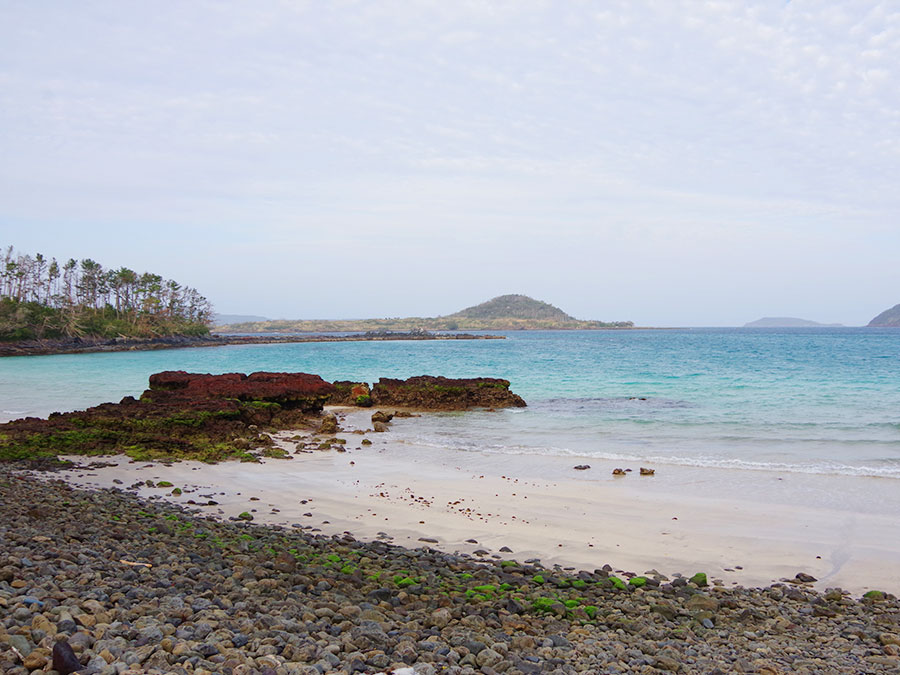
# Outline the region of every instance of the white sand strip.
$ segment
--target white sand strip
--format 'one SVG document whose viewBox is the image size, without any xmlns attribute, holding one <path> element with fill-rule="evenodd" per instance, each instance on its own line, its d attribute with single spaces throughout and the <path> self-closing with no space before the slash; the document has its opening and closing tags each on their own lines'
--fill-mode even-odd
<svg viewBox="0 0 900 675">
<path fill-rule="evenodd" d="M 679 490 L 677 471 L 644 478 L 633 473 L 623 478 L 589 482 L 575 477 L 551 481 L 540 478 L 547 459 L 522 456 L 503 459 L 476 453 L 436 453 L 393 441 L 389 433 L 341 434 L 347 441 L 347 452 L 324 451 L 295 455 L 293 460 L 267 460 L 260 464 L 229 462 L 213 465 L 185 462 L 170 465 L 132 463 L 126 458 L 113 458 L 114 467 L 65 472 L 73 484 L 97 487 L 129 486 L 140 480 L 168 481 L 185 491 L 179 498 L 168 495 L 172 488 L 140 488 L 142 496 L 157 495 L 178 503 L 217 501 L 202 512 L 228 518 L 250 511 L 255 522 L 289 526 L 297 524 L 329 534 L 348 531 L 360 539 L 389 535 L 396 544 L 472 553 L 478 550 L 506 559 L 540 559 L 543 564 L 593 570 L 608 562 L 614 569 L 638 573 L 654 569 L 664 574 L 704 572 L 727 585 L 761 586 L 805 572 L 819 578 L 818 588 L 839 586 L 858 595 L 872 588 L 900 593 L 900 522 L 891 516 L 822 508 L 776 505 L 697 494 L 689 484 Z M 591 471 L 609 473 L 612 467 L 594 461 Z M 357 447 L 363 437 L 374 439 L 371 447 Z M 571 466 L 571 457 L 557 460 Z"/>
</svg>

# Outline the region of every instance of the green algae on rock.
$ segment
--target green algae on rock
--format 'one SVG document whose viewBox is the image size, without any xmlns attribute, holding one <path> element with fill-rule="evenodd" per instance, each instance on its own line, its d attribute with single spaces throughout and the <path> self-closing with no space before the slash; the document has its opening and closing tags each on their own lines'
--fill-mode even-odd
<svg viewBox="0 0 900 675">
<path fill-rule="evenodd" d="M 54 413 L 47 419 L 27 418 L 0 425 L 0 460 L 28 460 L 53 459 L 60 455 L 91 455 L 124 454 L 138 460 L 167 459 L 191 459 L 212 462 L 228 459 L 255 461 L 257 457 L 252 451 L 258 448 L 268 456 L 286 456 L 272 448 L 272 438 L 259 431 L 309 426 L 311 418 L 316 418 L 334 387 L 317 376 L 301 373 L 268 373 L 209 375 L 168 371 L 150 376 L 150 388 L 138 399 L 126 396 L 118 404 L 108 403 L 72 413 Z"/>
<path fill-rule="evenodd" d="M 423 375 L 402 380 L 389 378 L 382 378 L 372 386 L 371 395 L 374 406 L 407 408 L 421 410 L 462 410 L 478 408 L 526 407 L 525 401 L 509 389 L 510 381 L 494 378 L 448 378 Z"/>
</svg>

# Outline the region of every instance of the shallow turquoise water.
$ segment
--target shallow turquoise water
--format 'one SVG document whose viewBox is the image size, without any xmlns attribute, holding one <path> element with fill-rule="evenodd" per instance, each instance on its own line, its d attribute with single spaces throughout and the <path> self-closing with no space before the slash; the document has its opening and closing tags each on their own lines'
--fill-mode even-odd
<svg viewBox="0 0 900 675">
<path fill-rule="evenodd" d="M 496 452 L 566 455 L 810 473 L 866 475 L 900 479 L 900 329 L 696 329 L 692 330 L 510 333 L 507 340 L 475 341 L 320 343 L 281 345 L 257 345 L 163 351 L 8 358 L 0 360 L 0 420 L 84 407 L 142 392 L 152 372 L 180 369 L 198 372 L 306 371 L 327 378 L 375 381 L 379 377 L 405 377 L 421 374 L 505 377 L 529 403 L 527 410 L 430 416 L 414 424 L 415 442 L 439 448 Z"/>
</svg>

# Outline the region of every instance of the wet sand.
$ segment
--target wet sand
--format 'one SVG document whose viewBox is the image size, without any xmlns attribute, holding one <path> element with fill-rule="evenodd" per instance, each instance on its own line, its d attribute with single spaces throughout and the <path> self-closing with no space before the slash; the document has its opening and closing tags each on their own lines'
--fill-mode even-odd
<svg viewBox="0 0 900 675">
<path fill-rule="evenodd" d="M 178 502 L 217 503 L 200 507 L 204 513 L 226 518 L 248 511 L 255 521 L 331 534 L 349 532 L 361 539 L 382 538 L 404 546 L 422 546 L 522 561 L 538 558 L 543 564 L 591 570 L 609 564 L 616 570 L 641 574 L 653 569 L 668 576 L 702 571 L 725 585 L 764 586 L 803 572 L 817 577 L 816 588 L 839 587 L 859 595 L 870 589 L 900 592 L 900 521 L 887 515 L 754 501 L 705 495 L 690 484 L 678 485 L 682 473 L 660 470 L 652 477 L 637 476 L 637 467 L 626 477 L 615 479 L 610 476 L 614 463 L 592 460 L 590 474 L 610 479 L 585 481 L 576 470 L 569 477 L 546 479 L 548 460 L 570 470 L 573 458 L 497 457 L 479 453 L 439 453 L 400 442 L 391 432 L 356 434 L 351 429 L 367 429 L 370 410 L 344 413 L 346 452 L 331 450 L 301 452 L 289 460 L 269 459 L 260 464 L 229 462 L 211 466 L 187 461 L 170 465 L 138 463 L 117 456 L 112 467 L 64 472 L 73 484 L 97 487 L 129 487 L 139 481 L 167 481 L 184 490 L 181 496 L 170 496 L 171 488 L 139 487 L 139 493 Z M 279 444 L 293 452 L 296 444 L 287 433 L 279 434 Z M 372 439 L 372 446 L 360 445 L 363 438 Z"/>
</svg>

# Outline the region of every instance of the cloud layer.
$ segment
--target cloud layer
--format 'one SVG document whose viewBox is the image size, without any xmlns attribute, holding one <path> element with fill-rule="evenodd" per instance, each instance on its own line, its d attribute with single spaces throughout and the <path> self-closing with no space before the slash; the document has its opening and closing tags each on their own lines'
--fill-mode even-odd
<svg viewBox="0 0 900 675">
<path fill-rule="evenodd" d="M 765 2 L 645 2 L 593 3 L 289 2 L 150 3 L 3 3 L 0 44 L 0 220 L 6 240 L 20 249 L 153 269 L 202 289 L 221 310 L 307 318 L 446 313 L 505 292 L 527 292 L 585 318 L 632 319 L 641 324 L 735 325 L 769 314 L 860 324 L 899 300 L 900 200 L 900 12 L 893 3 Z"/>
</svg>

